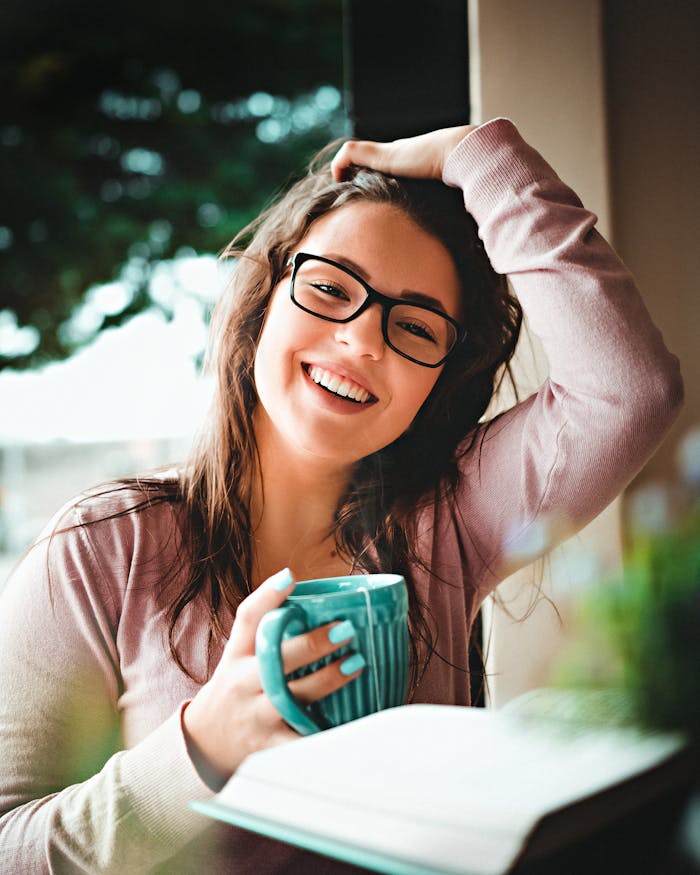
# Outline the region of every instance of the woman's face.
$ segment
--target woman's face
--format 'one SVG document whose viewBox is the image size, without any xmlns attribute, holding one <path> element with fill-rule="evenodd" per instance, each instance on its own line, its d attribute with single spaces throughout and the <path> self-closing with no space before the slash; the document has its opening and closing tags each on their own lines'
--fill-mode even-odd
<svg viewBox="0 0 700 875">
<path fill-rule="evenodd" d="M 385 344 L 382 332 L 382 308 L 375 303 L 354 320 L 343 324 L 325 321 L 298 308 L 290 298 L 290 273 L 273 290 L 255 360 L 254 374 L 259 400 L 254 419 L 257 441 L 263 446 L 267 437 L 277 449 L 288 448 L 301 458 L 313 458 L 347 466 L 393 442 L 408 428 L 437 381 L 443 367 L 426 368 L 399 355 Z M 431 299 L 452 318 L 458 318 L 460 297 L 458 276 L 452 258 L 441 242 L 414 223 L 402 210 L 388 205 L 361 202 L 344 205 L 316 221 L 294 251 L 323 256 L 346 265 L 385 296 L 415 300 L 416 293 Z M 339 388 L 360 400 L 352 400 L 332 390 Z"/>
</svg>

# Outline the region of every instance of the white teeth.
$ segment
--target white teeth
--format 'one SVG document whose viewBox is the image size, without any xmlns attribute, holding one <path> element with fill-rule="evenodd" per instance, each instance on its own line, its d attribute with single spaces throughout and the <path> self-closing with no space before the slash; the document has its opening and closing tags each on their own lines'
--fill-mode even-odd
<svg viewBox="0 0 700 875">
<path fill-rule="evenodd" d="M 358 385 L 316 366 L 310 366 L 308 370 L 308 374 L 315 383 L 319 384 L 330 391 L 343 397 L 347 397 L 360 403 L 366 402 L 370 397 L 370 393 Z"/>
</svg>

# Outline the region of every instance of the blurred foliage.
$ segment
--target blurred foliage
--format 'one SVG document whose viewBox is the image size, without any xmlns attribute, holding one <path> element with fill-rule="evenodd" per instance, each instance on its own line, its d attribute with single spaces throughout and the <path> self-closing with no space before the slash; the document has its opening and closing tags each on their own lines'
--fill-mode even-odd
<svg viewBox="0 0 700 875">
<path fill-rule="evenodd" d="M 592 593 L 585 602 L 576 643 L 560 672 L 559 681 L 568 686 L 604 687 L 621 689 L 628 692 L 636 720 L 642 725 L 659 729 L 686 731 L 697 751 L 700 742 L 700 501 L 687 502 L 684 510 L 665 525 L 635 532 L 626 553 L 620 579 L 608 582 Z"/>
<path fill-rule="evenodd" d="M 0 7 L 0 295 L 0 327 L 20 327 L 33 342 L 12 354 L 0 347 L 0 367 L 25 368 L 68 355 L 102 328 L 116 325 L 152 304 L 148 291 L 149 278 L 156 261 L 191 252 L 218 252 L 290 176 L 300 171 L 311 153 L 346 130 L 340 96 L 342 81 L 342 0 L 207 0 L 186 4 L 126 0 L 108 5 L 87 0 L 6 0 Z M 122 279 L 130 292 L 88 328 L 74 318 L 91 285 Z"/>
</svg>

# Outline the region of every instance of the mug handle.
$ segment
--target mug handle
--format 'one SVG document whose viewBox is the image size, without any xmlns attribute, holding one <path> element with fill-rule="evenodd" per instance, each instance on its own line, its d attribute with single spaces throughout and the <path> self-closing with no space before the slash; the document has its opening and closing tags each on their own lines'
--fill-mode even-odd
<svg viewBox="0 0 700 875">
<path fill-rule="evenodd" d="M 304 631 L 308 630 L 305 614 L 297 605 L 285 605 L 264 615 L 258 627 L 256 635 L 256 654 L 258 661 L 262 688 L 278 712 L 289 725 L 302 735 L 309 735 L 322 730 L 301 707 L 289 689 L 283 668 L 280 649 L 284 633 L 289 625 L 294 621 L 300 623 Z"/>
</svg>

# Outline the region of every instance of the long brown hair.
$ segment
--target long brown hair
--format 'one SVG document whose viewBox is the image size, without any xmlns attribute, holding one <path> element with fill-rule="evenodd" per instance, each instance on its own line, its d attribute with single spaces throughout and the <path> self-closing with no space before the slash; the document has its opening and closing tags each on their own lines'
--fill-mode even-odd
<svg viewBox="0 0 700 875">
<path fill-rule="evenodd" d="M 213 312 L 208 363 L 216 371 L 216 387 L 209 418 L 182 473 L 180 496 L 185 510 L 191 569 L 188 584 L 169 606 L 169 642 L 173 656 L 185 672 L 175 644 L 177 622 L 187 604 L 202 594 L 208 600 L 210 623 L 209 646 L 226 634 L 220 609 L 225 605 L 232 614 L 251 589 L 253 558 L 250 511 L 251 494 L 259 462 L 252 419 L 257 397 L 253 376 L 255 352 L 270 297 L 299 241 L 319 217 L 357 200 L 388 204 L 403 210 L 417 224 L 443 242 L 454 261 L 461 283 L 463 320 L 468 333 L 449 358 L 433 390 L 407 432 L 395 442 L 361 461 L 336 513 L 334 532 L 337 549 L 358 569 L 395 571 L 406 576 L 410 595 L 412 687 L 416 685 L 434 649 L 427 606 L 420 603 L 412 583 L 411 567 L 426 564 L 416 551 L 416 520 L 422 506 L 437 496 L 448 498 L 458 483 L 457 451 L 474 431 L 515 348 L 522 317 L 519 305 L 509 292 L 505 279 L 494 272 L 479 240 L 476 224 L 464 209 L 460 193 L 435 181 L 397 179 L 362 168 L 344 182 L 333 181 L 326 150 L 303 177 L 229 244 L 221 257 L 236 260 L 233 277 Z"/>
</svg>

